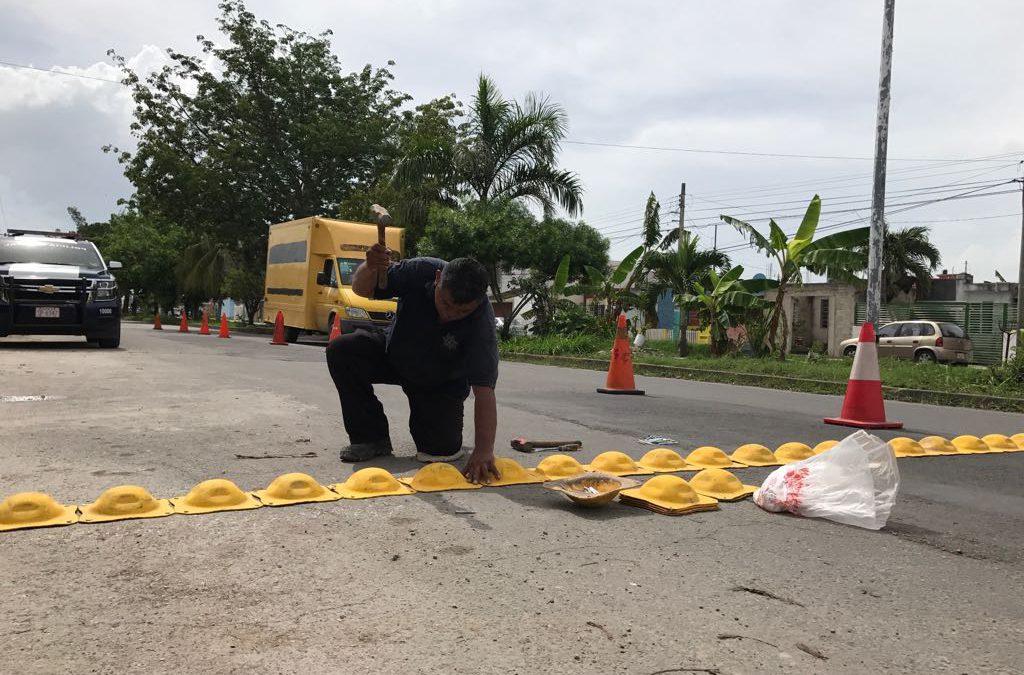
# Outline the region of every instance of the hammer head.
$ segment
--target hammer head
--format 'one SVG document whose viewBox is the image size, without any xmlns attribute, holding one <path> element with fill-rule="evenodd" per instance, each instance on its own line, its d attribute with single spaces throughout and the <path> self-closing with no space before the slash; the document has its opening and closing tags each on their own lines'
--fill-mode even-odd
<svg viewBox="0 0 1024 675">
<path fill-rule="evenodd" d="M 378 204 L 373 204 L 370 209 L 371 214 L 373 215 L 378 225 L 389 226 L 393 225 L 393 220 L 387 209 Z"/>
</svg>

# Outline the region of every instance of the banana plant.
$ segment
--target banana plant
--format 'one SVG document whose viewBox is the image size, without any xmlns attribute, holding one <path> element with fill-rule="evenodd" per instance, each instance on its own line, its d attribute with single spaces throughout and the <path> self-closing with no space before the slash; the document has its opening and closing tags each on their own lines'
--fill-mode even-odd
<svg viewBox="0 0 1024 675">
<path fill-rule="evenodd" d="M 696 280 L 692 284 L 694 292 L 681 295 L 678 300 L 681 311 L 696 309 L 701 327 L 710 329 L 711 344 L 711 354 L 717 356 L 723 353 L 728 342 L 727 329 L 737 323 L 736 319 L 745 316 L 751 308 L 758 306 L 763 301 L 755 292 L 764 288 L 763 279 L 756 282 L 745 282 L 739 279 L 744 271 L 742 266 L 736 266 L 720 275 L 714 269 L 708 270 L 706 284 Z"/>
<path fill-rule="evenodd" d="M 584 296 L 593 296 L 605 302 L 608 317 L 616 317 L 621 306 L 623 298 L 628 295 L 628 290 L 633 281 L 632 272 L 637 269 L 645 250 L 643 246 L 638 246 L 625 257 L 612 271 L 602 271 L 589 265 L 585 266 L 586 278 L 568 290 L 568 294 L 580 294 Z"/>
<path fill-rule="evenodd" d="M 730 216 L 720 215 L 721 219 L 747 238 L 751 246 L 775 260 L 780 270 L 775 301 L 770 311 L 767 338 L 770 347 L 784 361 L 788 349 L 789 327 L 784 307 L 788 289 L 802 284 L 802 271 L 806 269 L 817 274 L 826 274 L 833 279 L 852 279 L 854 272 L 864 269 L 867 263 L 865 248 L 869 235 L 869 227 L 846 230 L 815 239 L 821 211 L 821 201 L 819 195 L 814 195 L 796 233 L 790 238 L 772 218 L 769 222 L 769 236 L 764 236 L 748 223 Z"/>
</svg>

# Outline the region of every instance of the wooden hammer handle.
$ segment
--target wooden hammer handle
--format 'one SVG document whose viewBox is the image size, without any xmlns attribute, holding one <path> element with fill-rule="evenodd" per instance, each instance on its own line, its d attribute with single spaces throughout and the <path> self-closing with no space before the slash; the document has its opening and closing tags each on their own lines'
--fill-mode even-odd
<svg viewBox="0 0 1024 675">
<path fill-rule="evenodd" d="M 387 285 L 387 268 L 378 269 L 377 284 L 377 288 L 384 289 Z M 386 228 L 385 224 L 378 222 L 377 228 L 378 238 L 378 245 L 386 246 L 385 236 Z"/>
</svg>

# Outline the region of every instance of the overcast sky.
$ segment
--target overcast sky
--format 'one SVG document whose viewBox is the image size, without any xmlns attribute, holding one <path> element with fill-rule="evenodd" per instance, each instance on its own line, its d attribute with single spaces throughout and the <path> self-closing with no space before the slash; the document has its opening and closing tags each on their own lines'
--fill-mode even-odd
<svg viewBox="0 0 1024 675">
<path fill-rule="evenodd" d="M 249 7 L 264 19 L 309 31 L 334 30 L 334 47 L 346 69 L 395 60 L 396 87 L 423 101 L 452 91 L 467 100 L 478 72 L 490 74 L 508 97 L 541 91 L 566 108 L 573 141 L 680 148 L 854 157 L 872 156 L 881 27 L 881 0 L 648 2 L 479 2 L 440 0 L 317 3 L 251 0 Z M 1016 163 L 1024 158 L 1024 73 L 1020 70 L 1024 7 L 1019 0 L 898 0 L 896 11 L 889 172 L 889 222 L 931 222 L 947 268 L 968 269 L 980 279 L 993 279 L 996 268 L 1011 281 L 1017 277 L 1021 198 L 1018 193 L 943 202 L 897 214 L 900 206 L 980 188 L 982 194 L 1019 186 L 984 187 L 1022 175 Z M 854 159 L 808 159 L 662 151 L 566 144 L 559 163 L 579 173 L 585 185 L 585 220 L 612 236 L 614 256 L 638 244 L 639 221 L 648 191 L 655 190 L 666 212 L 676 211 L 680 181 L 687 182 L 687 221 L 710 246 L 718 213 L 791 216 L 817 191 L 824 202 L 823 222 L 840 223 L 868 216 L 871 162 Z M 99 150 L 106 143 L 129 146 L 130 101 L 119 85 L 0 65 L 0 225 L 45 228 L 67 224 L 65 207 L 77 204 L 89 219 L 105 219 L 131 191 L 113 158 Z M 104 78 L 119 78 L 104 52 L 113 47 L 143 70 L 160 64 L 164 47 L 194 51 L 194 35 L 215 36 L 216 2 L 0 0 L 0 60 Z M 750 272 L 769 272 L 765 258 L 745 250 L 729 250 Z M 717 233 L 720 248 L 738 244 L 740 236 L 723 224 Z M 948 163 L 897 160 L 993 157 L 996 161 Z M 664 227 L 675 226 L 675 214 L 665 214 Z M 799 220 L 780 220 L 791 231 Z"/>
</svg>

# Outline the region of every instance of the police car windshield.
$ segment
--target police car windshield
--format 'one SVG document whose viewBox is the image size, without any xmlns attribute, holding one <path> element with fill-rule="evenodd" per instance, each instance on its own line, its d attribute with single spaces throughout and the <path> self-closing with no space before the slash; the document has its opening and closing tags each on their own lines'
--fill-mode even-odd
<svg viewBox="0 0 1024 675">
<path fill-rule="evenodd" d="M 70 265 L 92 270 L 103 270 L 103 264 L 92 245 L 66 240 L 35 238 L 8 237 L 10 238 L 0 238 L 0 264 L 25 263 L 33 263 L 63 265 Z"/>
</svg>

